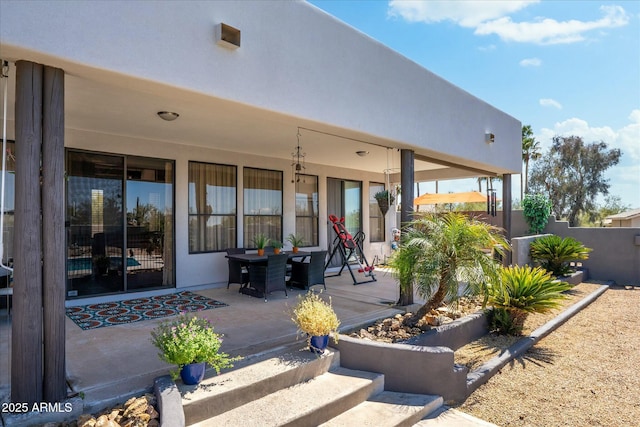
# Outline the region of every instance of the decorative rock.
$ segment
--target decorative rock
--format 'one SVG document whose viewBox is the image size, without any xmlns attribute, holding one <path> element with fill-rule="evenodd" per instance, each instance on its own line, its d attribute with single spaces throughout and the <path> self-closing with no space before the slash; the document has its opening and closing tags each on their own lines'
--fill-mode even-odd
<svg viewBox="0 0 640 427">
<path fill-rule="evenodd" d="M 91 415 L 89 414 L 82 414 L 78 419 L 77 426 L 80 427 L 95 427 L 96 423 L 96 419 Z"/>
</svg>

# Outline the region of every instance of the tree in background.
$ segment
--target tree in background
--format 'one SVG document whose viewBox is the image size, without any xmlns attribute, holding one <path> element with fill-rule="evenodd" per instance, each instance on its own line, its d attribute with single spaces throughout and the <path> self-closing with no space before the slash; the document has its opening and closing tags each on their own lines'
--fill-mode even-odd
<svg viewBox="0 0 640 427">
<path fill-rule="evenodd" d="M 589 226 L 600 227 L 604 226 L 604 219 L 608 216 L 617 214 L 631 209 L 631 205 L 624 204 L 620 196 L 614 195 L 609 195 L 605 197 L 604 204 L 598 205 L 597 211 L 596 211 L 590 215 L 584 213 L 580 218 L 580 222 L 581 226 Z"/>
<path fill-rule="evenodd" d="M 533 190 L 547 194 L 551 202 L 556 219 L 566 218 L 570 226 L 578 226 L 580 213 L 594 214 L 596 210 L 595 199 L 598 194 L 607 195 L 610 186 L 608 180 L 604 178 L 605 171 L 619 162 L 621 154 L 620 149 L 613 149 L 609 150 L 607 144 L 603 142 L 585 144 L 581 137 L 575 136 L 564 137 L 560 136 L 555 136 L 551 147 L 541 160 L 535 163 L 531 175 L 530 183 Z"/>
<path fill-rule="evenodd" d="M 529 171 L 529 164 L 531 160 L 536 161 L 541 157 L 540 146 L 540 142 L 533 137 L 533 131 L 530 125 L 526 125 L 522 127 L 522 160 L 524 164 L 524 175 L 521 173 L 521 196 L 520 200 L 524 200 L 524 194 L 528 193 Z"/>
</svg>

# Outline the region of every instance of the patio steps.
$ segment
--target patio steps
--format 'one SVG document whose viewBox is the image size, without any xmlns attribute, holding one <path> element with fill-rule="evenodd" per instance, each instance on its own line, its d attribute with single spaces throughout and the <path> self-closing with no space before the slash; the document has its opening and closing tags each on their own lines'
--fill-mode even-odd
<svg viewBox="0 0 640 427">
<path fill-rule="evenodd" d="M 339 352 L 329 349 L 320 358 L 307 351 L 287 352 L 252 363 L 221 375 L 205 379 L 198 387 L 179 385 L 181 393 L 186 425 L 195 427 L 216 426 L 328 426 L 374 425 L 379 426 L 411 426 L 443 405 L 442 397 L 384 391 L 384 375 L 376 373 L 346 369 L 339 366 Z"/>
</svg>

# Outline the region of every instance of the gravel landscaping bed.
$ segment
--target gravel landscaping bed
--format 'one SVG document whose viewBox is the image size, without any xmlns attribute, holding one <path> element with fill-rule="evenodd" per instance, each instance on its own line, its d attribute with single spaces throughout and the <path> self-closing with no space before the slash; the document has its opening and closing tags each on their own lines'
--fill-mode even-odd
<svg viewBox="0 0 640 427">
<path fill-rule="evenodd" d="M 455 363 L 469 367 L 470 371 L 474 370 L 492 358 L 499 355 L 510 346 L 519 340 L 522 337 L 489 334 L 456 350 L 455 355 Z M 598 289 L 600 285 L 592 283 L 580 283 L 566 293 L 567 298 L 561 301 L 559 308 L 545 314 L 537 313 L 530 314 L 525 322 L 523 330 L 523 336 L 527 336 L 536 329 L 554 318 L 561 312 Z"/>
<path fill-rule="evenodd" d="M 457 409 L 500 426 L 628 426 L 637 425 L 640 418 L 640 376 L 636 371 L 640 365 L 640 287 L 618 287 L 614 286 L 559 328 L 530 349 L 527 353 L 511 362 L 476 391 Z M 550 319 L 536 319 L 536 315 L 527 321 L 525 334 Z M 592 284 L 579 284 L 574 291 L 590 293 L 587 286 L 596 286 Z M 557 315 L 557 311 L 547 316 Z"/>
</svg>

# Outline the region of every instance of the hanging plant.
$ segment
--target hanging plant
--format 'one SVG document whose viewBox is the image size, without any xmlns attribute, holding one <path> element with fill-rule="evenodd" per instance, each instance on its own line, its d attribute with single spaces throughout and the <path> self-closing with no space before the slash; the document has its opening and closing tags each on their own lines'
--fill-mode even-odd
<svg viewBox="0 0 640 427">
<path fill-rule="evenodd" d="M 374 198 L 375 198 L 382 213 L 385 216 L 388 211 L 389 205 L 393 205 L 395 198 L 392 193 L 391 195 L 388 190 L 384 190 L 378 192 L 374 194 Z"/>
</svg>

